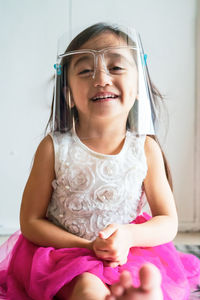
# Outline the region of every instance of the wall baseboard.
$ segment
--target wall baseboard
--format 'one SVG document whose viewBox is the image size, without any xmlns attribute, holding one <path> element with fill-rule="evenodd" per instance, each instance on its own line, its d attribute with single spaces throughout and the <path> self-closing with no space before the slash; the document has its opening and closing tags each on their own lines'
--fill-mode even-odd
<svg viewBox="0 0 200 300">
<path fill-rule="evenodd" d="M 200 230 L 200 223 L 179 223 L 179 226 L 178 231 L 181 232 L 199 232 Z"/>
</svg>

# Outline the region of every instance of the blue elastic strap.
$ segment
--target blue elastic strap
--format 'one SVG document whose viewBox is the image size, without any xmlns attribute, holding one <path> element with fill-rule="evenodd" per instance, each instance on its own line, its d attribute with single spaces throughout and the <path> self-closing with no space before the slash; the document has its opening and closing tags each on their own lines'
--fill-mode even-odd
<svg viewBox="0 0 200 300">
<path fill-rule="evenodd" d="M 146 67 L 147 63 L 147 61 L 146 63 L 147 59 L 147 54 L 144 54 L 144 64 Z"/>
<path fill-rule="evenodd" d="M 56 70 L 57 75 L 61 75 L 62 71 L 61 73 L 61 65 L 59 64 L 54 64 L 54 67 Z"/>
</svg>

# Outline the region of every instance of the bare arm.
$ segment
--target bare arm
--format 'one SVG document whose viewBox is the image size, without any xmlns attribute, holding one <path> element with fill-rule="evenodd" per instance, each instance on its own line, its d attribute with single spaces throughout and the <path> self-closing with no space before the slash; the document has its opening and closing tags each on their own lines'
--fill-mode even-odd
<svg viewBox="0 0 200 300">
<path fill-rule="evenodd" d="M 142 224 L 135 225 L 132 227 L 128 225 L 132 238 L 131 244 L 134 246 L 154 246 L 169 242 L 169 241 L 173 240 L 177 233 L 178 225 L 178 219 L 175 204 L 174 198 L 170 187 L 166 177 L 163 159 L 162 156 L 161 151 L 157 143 L 151 138 L 147 136 L 145 144 L 145 149 L 147 160 L 148 170 L 147 175 L 144 182 L 145 191 L 147 198 L 152 214 L 152 219 Z"/>
<path fill-rule="evenodd" d="M 55 225 L 46 219 L 46 212 L 53 191 L 51 184 L 55 177 L 54 168 L 54 153 L 53 144 L 51 139 L 48 135 L 40 144 L 36 152 L 33 166 L 24 191 L 22 201 L 20 213 L 20 224 L 22 233 L 27 239 L 36 244 L 42 246 L 48 246 L 57 248 L 74 247 L 88 248 L 91 249 L 91 243 L 87 240 L 76 236 Z"/>
</svg>

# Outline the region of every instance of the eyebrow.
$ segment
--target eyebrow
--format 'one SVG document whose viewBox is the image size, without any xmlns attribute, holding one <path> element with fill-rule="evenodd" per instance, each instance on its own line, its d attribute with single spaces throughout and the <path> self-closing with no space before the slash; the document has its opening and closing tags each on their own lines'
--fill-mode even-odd
<svg viewBox="0 0 200 300">
<path fill-rule="evenodd" d="M 122 58 L 126 60 L 128 62 L 129 62 L 126 56 L 121 55 L 123 54 L 115 53 L 111 53 L 111 56 L 117 58 Z"/>
<path fill-rule="evenodd" d="M 135 63 L 134 57 L 131 55 L 132 60 L 133 60 L 132 62 L 131 59 L 130 59 L 126 56 L 119 53 L 113 52 L 115 53 L 111 53 L 112 57 L 121 59 L 125 62 L 130 66 L 134 65 Z"/>
<path fill-rule="evenodd" d="M 85 56 L 81 56 L 79 59 L 78 58 L 74 64 L 74 68 L 80 63 L 83 61 L 85 61 L 90 59 L 93 57 L 90 55 L 83 55 Z"/>
</svg>

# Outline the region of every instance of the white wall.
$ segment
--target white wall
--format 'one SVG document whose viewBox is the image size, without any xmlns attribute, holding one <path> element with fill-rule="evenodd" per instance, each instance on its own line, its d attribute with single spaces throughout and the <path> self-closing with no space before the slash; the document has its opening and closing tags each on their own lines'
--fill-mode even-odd
<svg viewBox="0 0 200 300">
<path fill-rule="evenodd" d="M 0 150 L 0 188 L 1 192 L 0 201 L 0 232 L 13 231 L 13 228 L 19 228 L 18 216 L 20 204 L 23 191 L 30 169 L 33 156 L 39 141 L 42 139 L 44 131 L 50 112 L 50 107 L 52 96 L 52 91 L 49 86 L 48 80 L 54 73 L 53 65 L 56 61 L 57 45 L 57 40 L 61 34 L 68 28 L 68 9 L 69 3 L 65 0 L 33 0 L 35 1 L 27 0 L 0 0 L 0 81 L 1 87 L 0 110 L 1 145 Z"/>
<path fill-rule="evenodd" d="M 23 189 L 29 173 L 34 152 L 41 138 L 50 112 L 51 90 L 46 84 L 52 73 L 56 55 L 56 41 L 59 36 L 72 25 L 74 34 L 81 28 L 99 21 L 121 22 L 134 26 L 141 34 L 145 50 L 148 55 L 148 64 L 154 82 L 166 97 L 170 118 L 170 124 L 167 139 L 163 140 L 166 153 L 170 162 L 174 179 L 175 195 L 178 206 L 180 222 L 185 225 L 195 223 L 194 179 L 195 163 L 194 159 L 195 137 L 194 127 L 195 123 L 195 36 L 196 0 L 102 0 L 67 0 L 45 0 L 41 1 L 37 0 L 10 0 L 0 1 L 0 40 L 1 46 L 0 50 L 1 78 L 0 121 L 1 128 L 0 169 L 1 201 L 0 212 L 0 232 L 12 231 L 19 226 L 18 221 L 19 208 Z"/>
</svg>

